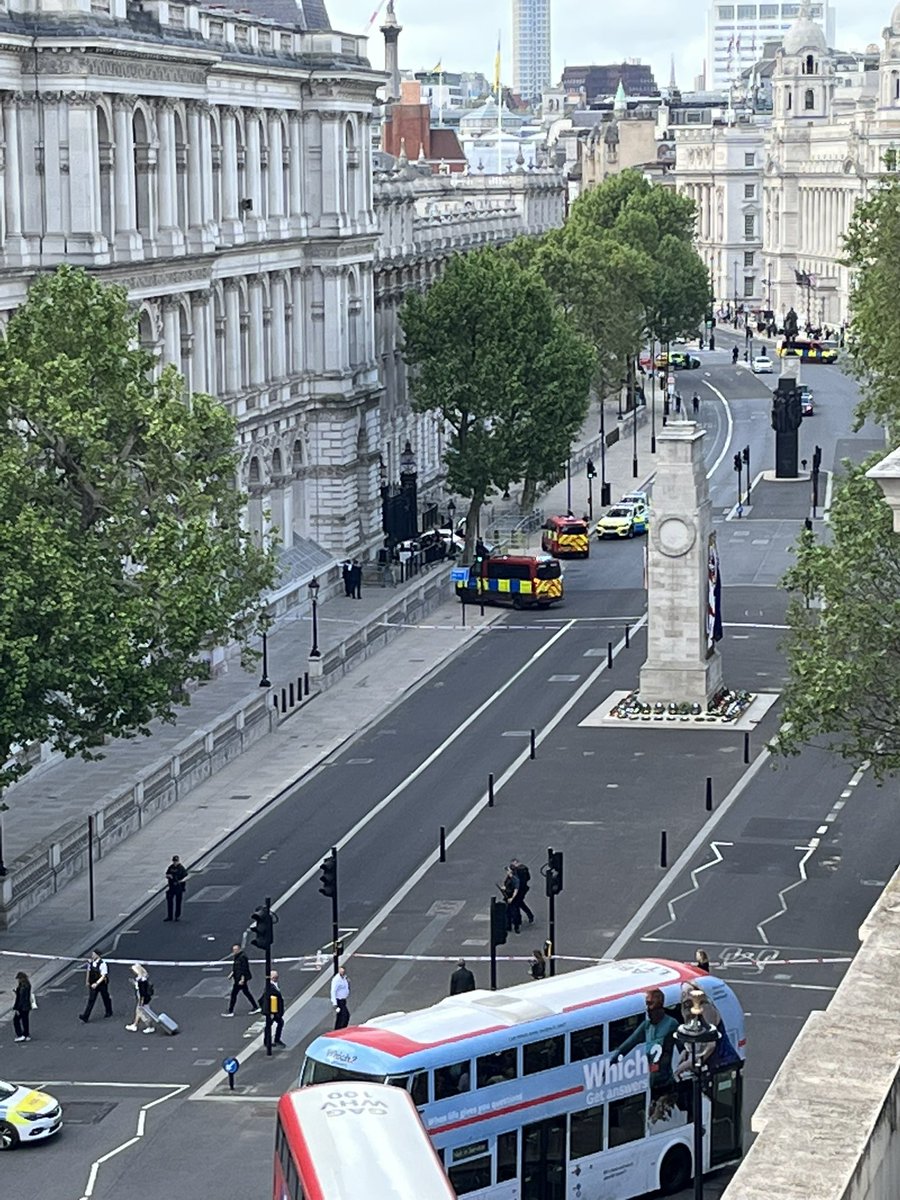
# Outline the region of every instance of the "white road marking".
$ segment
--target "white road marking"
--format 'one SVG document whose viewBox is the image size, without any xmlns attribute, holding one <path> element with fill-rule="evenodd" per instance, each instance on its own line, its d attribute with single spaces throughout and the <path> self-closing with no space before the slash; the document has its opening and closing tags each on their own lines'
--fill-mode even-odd
<svg viewBox="0 0 900 1200">
<path fill-rule="evenodd" d="M 806 865 L 819 845 L 817 838 L 813 838 L 805 851 L 798 864 L 800 878 L 778 892 L 779 910 L 759 923 L 756 927 L 762 942 L 769 942 L 764 927 L 768 924 L 784 915 L 787 911 L 788 907 L 785 897 L 788 893 L 807 881 Z"/>
<path fill-rule="evenodd" d="M 742 978 L 738 980 L 725 981 L 733 984 L 739 988 L 750 985 L 819 991 L 833 993 L 837 990 L 836 986 L 819 985 L 790 982 L 782 982 Z M 720 974 L 719 978 L 724 978 Z"/>
<path fill-rule="evenodd" d="M 344 961 L 360 950 L 397 907 L 439 860 L 439 850 L 435 848 L 375 914 L 345 948 Z M 536 735 L 536 745 L 542 744 L 607 669 L 607 664 L 604 660 L 565 701 L 554 716 Z M 444 842 L 448 848 L 458 840 L 488 804 L 488 794 L 486 790 L 449 833 Z M 287 1008 L 284 1015 L 286 1022 L 290 1021 L 331 979 L 319 978 L 311 983 Z M 530 759 L 530 747 L 526 747 L 520 754 L 496 780 L 494 786 L 495 794 L 514 778 L 521 766 Z M 216 1072 L 191 1093 L 190 1100 L 206 1099 L 221 1084 L 221 1072 Z M 264 1046 L 263 1038 L 259 1037 L 235 1056 L 239 1063 L 244 1063 Z M 624 648 L 624 636 L 614 648 L 614 655 L 618 655 Z M 646 615 L 635 624 L 635 630 L 645 624 Z M 720 807 L 720 812 L 726 810 L 729 802 L 727 798 Z M 529 662 L 543 653 L 551 643 L 549 642 Z M 342 840 L 345 844 L 352 835 L 346 835 Z M 463 724 L 470 724 L 474 715 Z M 364 825 L 365 821 L 358 824 L 361 829 Z"/>
<path fill-rule="evenodd" d="M 109 1151 L 92 1162 L 89 1172 L 87 1183 L 80 1200 L 90 1200 L 94 1191 L 101 1166 L 108 1161 L 122 1153 L 142 1139 L 146 1129 L 146 1115 L 149 1110 L 185 1092 L 189 1088 L 188 1083 L 178 1085 L 168 1085 L 171 1090 L 166 1094 L 141 1106 L 139 1110 L 135 1136 Z"/>
<path fill-rule="evenodd" d="M 651 937 L 674 924 L 677 919 L 674 906 L 681 900 L 699 891 L 699 885 L 697 877 L 700 873 L 724 861 L 723 855 L 719 852 L 719 846 L 728 847 L 733 846 L 733 842 L 710 842 L 710 848 L 713 852 L 714 858 L 702 864 L 690 872 L 690 877 L 692 886 L 665 904 L 669 915 L 669 920 L 649 931 L 646 937 Z"/>
<path fill-rule="evenodd" d="M 721 453 L 707 472 L 707 479 L 711 478 L 726 456 L 729 450 L 733 434 L 734 422 L 729 403 L 723 393 L 707 380 L 704 380 L 705 385 L 714 393 L 723 405 L 725 410 L 727 423 L 727 431 Z"/>
<path fill-rule="evenodd" d="M 430 754 L 390 792 L 334 844 L 339 851 L 352 841 L 363 829 L 432 765 L 483 713 L 563 636 L 572 627 L 573 622 L 569 621 L 540 646 L 518 670 L 475 710 Z M 319 871 L 321 856 L 317 856 L 314 865 L 307 869 L 271 906 L 275 911 L 285 903 Z"/>
</svg>

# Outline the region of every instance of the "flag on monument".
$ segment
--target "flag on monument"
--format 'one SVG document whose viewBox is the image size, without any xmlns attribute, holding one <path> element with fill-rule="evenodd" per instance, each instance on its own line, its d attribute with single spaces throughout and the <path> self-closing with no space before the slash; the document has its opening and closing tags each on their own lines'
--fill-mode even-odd
<svg viewBox="0 0 900 1200">
<path fill-rule="evenodd" d="M 712 651 L 716 642 L 722 639 L 723 631 L 721 612 L 721 581 L 720 568 L 716 537 L 715 532 L 709 536 L 708 551 L 708 600 L 707 623 L 707 638 L 708 650 Z"/>
</svg>

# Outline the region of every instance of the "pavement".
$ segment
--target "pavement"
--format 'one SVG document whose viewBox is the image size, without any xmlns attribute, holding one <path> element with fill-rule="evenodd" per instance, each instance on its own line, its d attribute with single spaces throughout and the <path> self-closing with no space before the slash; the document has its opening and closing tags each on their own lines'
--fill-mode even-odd
<svg viewBox="0 0 900 1200">
<path fill-rule="evenodd" d="M 398 637 L 311 701 L 222 770 L 103 857 L 95 868 L 94 918 L 91 922 L 87 878 L 79 877 L 0 935 L 0 1015 L 13 990 L 15 971 L 26 969 L 38 987 L 55 972 L 54 960 L 21 958 L 20 953 L 79 958 L 94 941 L 106 939 L 136 906 L 159 894 L 173 852 L 192 865 L 419 685 L 438 666 L 503 617 L 503 610 L 467 607 L 465 628 L 448 579 L 447 601 L 424 622 L 405 629 Z M 55 756 L 6 792 L 9 811 L 3 815 L 3 851 L 9 864 L 71 821 L 86 821 L 108 795 L 133 783 L 136 773 L 159 761 L 190 734 L 205 729 L 259 687 L 260 662 L 248 670 L 232 657 L 223 672 L 193 691 L 189 706 L 179 711 L 175 723 L 153 722 L 151 737 L 115 740 L 104 748 L 104 759 L 92 762 Z M 307 668 L 311 634 L 310 614 L 306 610 L 281 620 L 268 633 L 268 666 L 274 693 Z M 350 636 L 385 603 L 385 588 L 368 586 L 358 601 L 335 595 L 318 605 L 319 645 L 324 652 Z M 626 419 L 623 436 L 607 451 L 603 468 L 614 499 L 634 486 L 632 425 Z M 586 475 L 569 485 L 563 480 L 538 500 L 545 513 L 565 512 L 569 500 L 586 502 Z M 578 460 L 597 441 L 600 408 L 595 402 L 572 456 Z M 648 413 L 638 412 L 637 448 L 646 470 L 652 471 Z M 607 432 L 618 428 L 618 405 L 607 400 L 605 418 Z M 516 504 L 497 501 L 494 513 L 514 513 Z M 533 549 L 540 545 L 540 530 L 529 539 Z M 446 562 L 430 568 L 450 573 Z M 599 476 L 594 489 L 599 502 Z"/>
</svg>

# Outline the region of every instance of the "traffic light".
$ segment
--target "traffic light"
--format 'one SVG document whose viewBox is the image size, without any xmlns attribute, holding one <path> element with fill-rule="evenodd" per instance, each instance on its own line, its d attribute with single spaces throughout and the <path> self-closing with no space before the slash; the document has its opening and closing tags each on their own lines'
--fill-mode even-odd
<svg viewBox="0 0 900 1200">
<path fill-rule="evenodd" d="M 587 461 L 586 467 L 587 477 L 591 479 L 595 478 L 597 473 L 592 459 L 590 457 Z"/>
<path fill-rule="evenodd" d="M 749 446 L 745 446 L 742 451 L 741 455 L 742 461 L 745 465 L 749 465 L 750 451 Z"/>
<path fill-rule="evenodd" d="M 492 948 L 505 944 L 508 936 L 508 919 L 506 903 L 492 896 L 490 912 L 490 935 Z"/>
<path fill-rule="evenodd" d="M 740 473 L 742 469 L 742 457 L 740 453 L 736 453 L 733 458 L 734 471 Z"/>
<path fill-rule="evenodd" d="M 269 950 L 274 942 L 274 924 L 278 917 L 273 914 L 264 906 L 260 906 L 251 916 L 251 933 L 255 936 L 251 937 L 251 944 L 264 951 Z"/>
<path fill-rule="evenodd" d="M 547 897 L 555 896 L 561 893 L 563 889 L 563 851 L 552 851 L 543 870 Z"/>
<path fill-rule="evenodd" d="M 321 864 L 320 888 L 319 889 L 320 893 L 327 897 L 335 897 L 337 889 L 337 863 L 334 855 L 329 855 Z"/>
</svg>

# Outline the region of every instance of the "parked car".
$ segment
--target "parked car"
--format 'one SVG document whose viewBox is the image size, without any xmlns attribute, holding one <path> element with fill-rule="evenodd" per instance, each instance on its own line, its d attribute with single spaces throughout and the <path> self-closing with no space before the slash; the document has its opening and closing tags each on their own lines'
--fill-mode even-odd
<svg viewBox="0 0 900 1200">
<path fill-rule="evenodd" d="M 700 368 L 702 360 L 686 352 L 674 351 L 669 355 L 669 364 L 673 370 L 690 370 Z"/>
<path fill-rule="evenodd" d="M 607 537 L 630 538 L 647 531 L 649 516 L 646 507 L 640 505 L 619 503 L 608 510 L 606 514 L 598 520 L 594 533 L 601 540 Z"/>
<path fill-rule="evenodd" d="M 774 370 L 773 361 L 765 354 L 754 356 L 751 366 L 753 374 L 767 373 L 771 374 Z"/>
</svg>

